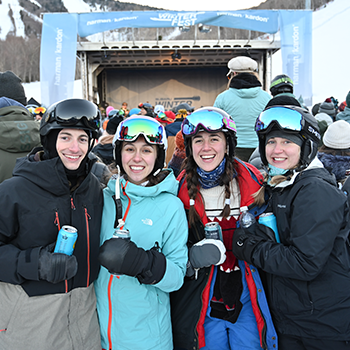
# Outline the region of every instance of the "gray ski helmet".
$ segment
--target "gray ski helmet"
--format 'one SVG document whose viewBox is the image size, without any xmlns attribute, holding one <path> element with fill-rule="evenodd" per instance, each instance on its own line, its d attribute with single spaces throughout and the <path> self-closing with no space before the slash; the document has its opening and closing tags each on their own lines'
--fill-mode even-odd
<svg viewBox="0 0 350 350">
<path fill-rule="evenodd" d="M 182 123 L 182 127 L 181 128 L 184 139 L 185 148 L 187 157 L 192 153 L 191 138 L 196 135 L 200 131 L 215 132 L 222 131 L 224 132 L 229 150 L 228 151 L 228 157 L 233 161 L 235 148 L 237 144 L 236 129 L 235 123 L 230 115 L 222 109 L 215 107 L 209 106 L 200 108 L 186 117 Z"/>
<path fill-rule="evenodd" d="M 144 137 L 147 143 L 157 146 L 157 156 L 154 167 L 151 173 L 154 174 L 157 170 L 162 170 L 164 166 L 167 147 L 167 139 L 165 129 L 156 119 L 148 116 L 136 115 L 125 119 L 119 124 L 113 139 L 114 153 L 114 158 L 116 165 L 118 165 L 123 172 L 125 172 L 122 166 L 122 161 L 121 154 L 123 142 L 134 142 L 140 135 Z"/>
<path fill-rule="evenodd" d="M 270 87 L 270 91 L 273 97 L 281 93 L 293 93 L 293 82 L 291 78 L 287 75 L 283 74 L 279 75 L 277 75 L 272 81 Z"/>
<path fill-rule="evenodd" d="M 307 167 L 316 156 L 321 138 L 317 121 L 307 110 L 301 107 L 289 105 L 289 106 L 283 105 L 285 106 L 272 106 L 264 110 L 259 116 L 256 121 L 255 128 L 259 141 L 259 150 L 262 161 L 264 165 L 268 165 L 265 148 L 266 144 L 266 138 L 271 131 L 280 130 L 290 134 L 296 134 L 304 140 L 301 146 L 300 162 L 301 164 L 300 169 Z"/>
<path fill-rule="evenodd" d="M 51 130 L 67 128 L 82 129 L 91 132 L 92 139 L 97 139 L 100 121 L 100 111 L 94 103 L 84 99 L 65 99 L 50 106 L 46 111 L 41 121 L 40 128 L 40 133 L 41 137 L 47 136 Z"/>
</svg>

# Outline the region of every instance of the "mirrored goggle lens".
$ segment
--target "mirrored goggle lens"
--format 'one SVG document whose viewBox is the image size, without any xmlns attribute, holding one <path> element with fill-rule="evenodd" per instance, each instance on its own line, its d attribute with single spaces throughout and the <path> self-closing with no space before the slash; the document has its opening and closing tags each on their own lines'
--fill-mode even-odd
<svg viewBox="0 0 350 350">
<path fill-rule="evenodd" d="M 281 107 L 275 107 L 267 110 L 261 113 L 256 121 L 255 130 L 256 131 L 266 130 L 272 122 L 277 122 L 281 128 L 296 131 L 301 131 L 303 126 L 303 116 L 298 111 L 287 108 Z"/>
<path fill-rule="evenodd" d="M 121 141 L 135 141 L 140 134 L 144 135 L 147 139 L 149 143 L 154 144 L 164 144 L 165 132 L 163 127 L 159 123 L 152 119 L 138 118 L 139 117 L 134 118 L 129 118 L 122 122 L 119 134 L 116 138 Z"/>
<path fill-rule="evenodd" d="M 94 105 L 87 101 L 83 100 L 79 100 L 68 104 L 58 104 L 54 112 L 51 113 L 48 117 L 48 119 L 52 118 L 58 123 L 64 126 L 73 126 L 81 121 L 88 127 L 94 129 L 98 128 L 100 120 L 97 109 Z"/>
<path fill-rule="evenodd" d="M 41 114 L 45 113 L 46 109 L 47 108 L 41 107 L 37 107 L 36 109 L 35 107 L 34 113 L 37 114 Z"/>
<path fill-rule="evenodd" d="M 183 121 L 182 126 L 182 130 L 183 134 L 188 136 L 195 135 L 200 127 L 201 127 L 210 132 L 221 130 L 224 126 L 228 129 L 236 132 L 236 127 L 235 122 L 231 119 L 227 117 L 222 115 L 215 111 L 209 110 L 207 111 L 203 111 L 196 113 L 196 112 L 187 116 L 187 118 Z"/>
<path fill-rule="evenodd" d="M 162 119 L 166 119 L 167 117 L 165 113 L 163 112 L 159 112 L 157 116 L 158 116 L 158 118 Z"/>
</svg>

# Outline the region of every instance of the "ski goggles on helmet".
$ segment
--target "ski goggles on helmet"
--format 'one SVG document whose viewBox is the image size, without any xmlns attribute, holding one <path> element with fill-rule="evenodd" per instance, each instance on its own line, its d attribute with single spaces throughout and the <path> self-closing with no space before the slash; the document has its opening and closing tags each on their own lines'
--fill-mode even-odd
<svg viewBox="0 0 350 350">
<path fill-rule="evenodd" d="M 136 140 L 140 135 L 144 136 L 147 142 L 151 144 L 158 145 L 163 145 L 167 148 L 167 143 L 165 131 L 164 127 L 157 121 L 153 118 L 145 116 L 135 116 L 126 119 L 119 124 L 117 131 L 114 137 L 113 144 L 117 141 L 126 141 L 131 142 Z"/>
<path fill-rule="evenodd" d="M 230 130 L 236 133 L 236 125 L 232 118 L 231 119 L 228 115 L 224 115 L 214 110 L 208 109 L 195 112 L 189 115 L 184 120 L 182 124 L 182 133 L 186 136 L 194 136 L 198 131 L 202 129 L 206 131 L 211 132 L 220 131 L 224 129 Z"/>
<path fill-rule="evenodd" d="M 100 120 L 100 113 L 95 105 L 89 101 L 85 100 L 78 99 L 74 100 L 73 99 L 67 103 L 58 103 L 46 117 L 45 120 L 46 123 L 51 123 L 55 121 L 56 123 L 65 127 L 74 126 L 81 122 L 85 127 L 91 130 L 95 130 L 99 128 Z"/>
<path fill-rule="evenodd" d="M 46 108 L 44 107 L 37 107 L 36 109 L 35 107 L 34 113 L 37 115 L 41 115 L 41 116 L 46 112 Z"/>
<path fill-rule="evenodd" d="M 293 131 L 301 131 L 305 123 L 303 115 L 299 111 L 292 109 L 284 107 L 272 107 L 262 112 L 256 120 L 255 129 L 256 132 L 267 130 L 271 124 L 277 123 L 281 128 Z"/>
</svg>

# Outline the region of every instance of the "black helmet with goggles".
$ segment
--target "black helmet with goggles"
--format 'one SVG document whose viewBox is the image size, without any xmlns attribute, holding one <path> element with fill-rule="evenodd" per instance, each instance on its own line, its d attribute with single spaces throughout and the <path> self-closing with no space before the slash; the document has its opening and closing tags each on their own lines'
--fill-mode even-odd
<svg viewBox="0 0 350 350">
<path fill-rule="evenodd" d="M 69 128 L 82 129 L 91 132 L 91 136 L 95 139 L 98 137 L 98 133 L 100 122 L 100 113 L 96 105 L 88 100 L 80 99 L 66 99 L 54 104 L 47 109 L 41 121 L 40 130 L 40 136 L 46 136 L 51 130 L 56 129 Z"/>
<path fill-rule="evenodd" d="M 317 121 L 307 110 L 297 106 L 273 106 L 266 109 L 260 114 L 256 121 L 255 130 L 259 139 L 259 150 L 262 162 L 267 166 L 268 162 L 266 156 L 265 148 L 268 134 L 276 130 L 284 131 L 289 134 L 296 134 L 302 138 L 303 140 L 301 147 L 300 162 L 301 163 L 299 169 L 302 169 L 308 166 L 315 157 L 317 153 L 318 147 L 321 137 Z"/>
</svg>

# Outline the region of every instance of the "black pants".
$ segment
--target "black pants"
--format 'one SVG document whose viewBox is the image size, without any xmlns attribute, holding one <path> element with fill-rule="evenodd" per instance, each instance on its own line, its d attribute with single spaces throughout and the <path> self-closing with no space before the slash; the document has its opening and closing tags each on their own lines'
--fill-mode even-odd
<svg viewBox="0 0 350 350">
<path fill-rule="evenodd" d="M 284 335 L 278 334 L 278 346 L 279 350 L 350 350 L 350 341 L 327 340 L 311 338 L 297 337 L 288 335 Z"/>
</svg>

